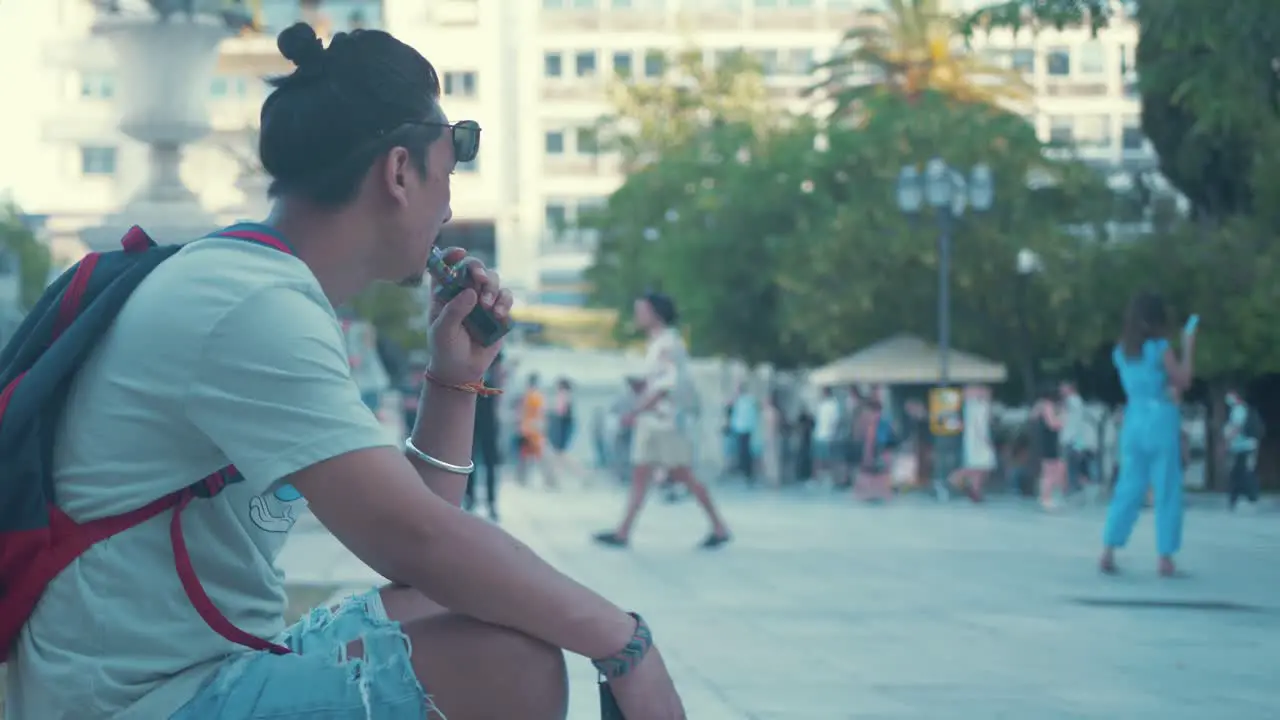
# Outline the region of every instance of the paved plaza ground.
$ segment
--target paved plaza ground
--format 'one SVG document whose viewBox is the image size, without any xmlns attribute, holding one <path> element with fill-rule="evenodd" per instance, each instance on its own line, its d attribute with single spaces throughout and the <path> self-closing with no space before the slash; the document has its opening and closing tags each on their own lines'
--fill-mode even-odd
<svg viewBox="0 0 1280 720">
<path fill-rule="evenodd" d="M 1076 508 L 1051 517 L 1009 499 L 978 507 L 959 502 L 941 505 L 913 495 L 886 507 L 863 507 L 827 491 L 721 491 L 721 497 L 737 539 L 714 554 L 692 549 L 706 529 L 695 505 L 651 503 L 628 552 L 592 547 L 587 537 L 615 521 L 623 498 L 616 487 L 545 492 L 505 486 L 502 524 L 564 571 L 649 618 L 694 720 L 956 719 L 1263 720 L 1280 715 L 1280 513 L 1232 516 L 1212 505 L 1189 511 L 1183 564 L 1190 576 L 1167 581 L 1156 578 L 1151 519 L 1143 518 L 1119 578 L 1103 578 L 1094 571 L 1102 508 Z M 296 527 L 282 560 L 291 584 L 331 587 L 361 585 L 377 579 L 310 519 Z M 586 662 L 571 657 L 574 720 L 598 719 L 592 672 Z"/>
</svg>

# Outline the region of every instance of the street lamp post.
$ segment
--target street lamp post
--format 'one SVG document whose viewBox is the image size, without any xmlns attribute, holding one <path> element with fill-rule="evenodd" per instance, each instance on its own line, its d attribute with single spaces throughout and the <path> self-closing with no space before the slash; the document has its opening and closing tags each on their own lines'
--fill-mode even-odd
<svg viewBox="0 0 1280 720">
<path fill-rule="evenodd" d="M 926 163 L 923 175 L 914 165 L 904 166 L 900 172 L 897 185 L 897 201 L 900 210 L 909 217 L 918 216 L 926 204 L 932 209 L 939 223 L 937 312 L 938 324 L 938 377 L 940 394 L 946 393 L 951 379 L 951 308 L 950 289 L 952 234 L 955 223 L 969 207 L 979 213 L 989 210 L 994 200 L 994 184 L 991 169 L 985 164 L 979 163 L 972 168 L 967 177 L 940 158 L 933 158 Z M 946 479 L 950 469 L 950 441 L 960 430 L 954 422 L 943 428 L 943 423 L 930 422 L 935 432 L 933 474 L 935 489 L 941 499 L 947 497 Z"/>
</svg>

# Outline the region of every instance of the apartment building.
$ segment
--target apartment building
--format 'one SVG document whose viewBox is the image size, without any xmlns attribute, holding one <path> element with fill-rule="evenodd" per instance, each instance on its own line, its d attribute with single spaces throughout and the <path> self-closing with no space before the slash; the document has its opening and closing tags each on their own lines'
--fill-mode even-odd
<svg viewBox="0 0 1280 720">
<path fill-rule="evenodd" d="M 670 53 L 697 47 L 710 65 L 741 49 L 758 58 L 773 98 L 782 105 L 800 109 L 799 91 L 811 81 L 811 67 L 827 57 L 870 0 L 255 0 L 266 33 L 226 39 L 208 92 L 213 133 L 186 152 L 181 174 L 207 208 L 229 219 L 262 214 L 265 182 L 255 165 L 253 146 L 258 109 L 268 89 L 262 78 L 288 69 L 275 49 L 274 32 L 301 18 L 328 32 L 359 27 L 385 27 L 423 52 L 440 71 L 449 116 L 478 120 L 484 129 L 478 163 L 459 168 L 454 180 L 454 218 L 442 242 L 465 246 L 496 265 L 526 303 L 572 307 L 586 300 L 582 272 L 589 264 L 595 238 L 573 226 L 583 212 L 600 203 L 622 182 L 616 159 L 601 152 L 596 121 L 610 110 L 606 90 L 621 74 L 641 83 L 661 76 Z M 36 137 L 5 146 L 27 172 L 0 181 L 13 187 L 27 211 L 49 216 L 48 232 L 55 241 L 78 238 L 79 230 L 121 206 L 146 175 L 147 150 L 117 130 L 114 57 L 105 43 L 90 34 L 94 11 L 84 0 L 43 0 L 29 4 L 34 36 L 48 38 L 24 79 L 31 114 L 41 117 Z M 1022 71 L 1037 91 L 1031 118 L 1042 138 L 1073 146 L 1080 156 L 1106 167 L 1150 168 L 1152 156 L 1139 127 L 1133 56 L 1138 32 L 1121 21 L 1094 38 L 1086 30 L 999 32 L 975 38 L 975 49 L 995 64 Z"/>
</svg>

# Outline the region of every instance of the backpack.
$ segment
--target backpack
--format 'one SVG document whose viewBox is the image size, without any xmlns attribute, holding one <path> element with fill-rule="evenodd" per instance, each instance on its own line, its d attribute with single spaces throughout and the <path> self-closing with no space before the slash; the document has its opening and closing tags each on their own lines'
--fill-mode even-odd
<svg viewBox="0 0 1280 720">
<path fill-rule="evenodd" d="M 1253 406 L 1248 406 L 1248 412 L 1243 433 L 1248 437 L 1256 441 L 1261 442 L 1266 434 L 1266 428 L 1265 424 L 1257 410 Z"/>
<path fill-rule="evenodd" d="M 89 254 L 48 287 L 0 354 L 0 663 L 6 662 L 17 638 L 50 581 L 93 545 L 171 509 L 170 531 L 177 573 L 190 602 L 210 628 L 233 643 L 282 655 L 290 650 L 238 630 L 212 603 L 195 574 L 182 532 L 181 512 L 193 499 L 215 497 L 225 486 L 243 479 L 233 466 L 223 468 L 185 488 L 124 514 L 77 523 L 56 505 L 52 459 L 56 428 L 76 373 L 142 280 L 165 260 L 176 254 L 180 246 L 159 246 L 136 225 L 122 238 L 122 250 Z M 236 225 L 206 236 L 244 240 L 293 254 L 287 243 L 250 225 Z"/>
</svg>

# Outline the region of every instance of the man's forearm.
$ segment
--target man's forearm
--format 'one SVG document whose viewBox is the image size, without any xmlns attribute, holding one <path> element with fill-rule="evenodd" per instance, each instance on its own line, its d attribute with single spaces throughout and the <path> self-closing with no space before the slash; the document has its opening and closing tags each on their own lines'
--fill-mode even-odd
<svg viewBox="0 0 1280 720">
<path fill-rule="evenodd" d="M 635 628 L 634 621 L 615 605 L 554 569 L 527 547 L 501 529 L 462 512 L 436 514 L 431 523 L 420 526 L 427 535 L 409 558 L 412 565 L 404 574 L 416 589 L 446 607 L 494 624 L 510 627 L 592 659 L 610 656 L 625 646 Z"/>
<path fill-rule="evenodd" d="M 440 386 L 428 381 L 424 383 L 412 438 L 414 445 L 423 452 L 446 463 L 464 466 L 472 462 L 473 437 L 477 395 Z M 425 483 L 432 491 L 453 505 L 460 506 L 465 492 L 467 477 L 441 470 L 425 463 L 410 455 L 410 459 Z"/>
</svg>

